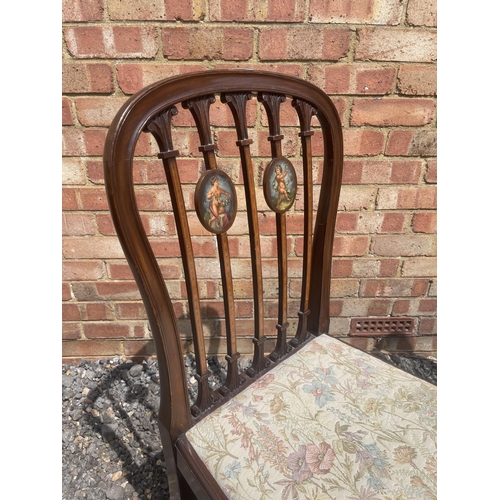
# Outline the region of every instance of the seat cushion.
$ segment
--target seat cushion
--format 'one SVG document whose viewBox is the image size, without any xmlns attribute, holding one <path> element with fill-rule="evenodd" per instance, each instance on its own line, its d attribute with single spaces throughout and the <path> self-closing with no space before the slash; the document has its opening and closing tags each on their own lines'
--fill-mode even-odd
<svg viewBox="0 0 500 500">
<path fill-rule="evenodd" d="M 292 356 L 260 378 L 230 401 L 211 413 L 186 433 L 187 438 L 229 499 L 328 499 L 407 500 L 417 498 L 436 498 L 436 387 L 327 335 L 323 335 L 314 339 Z"/>
</svg>

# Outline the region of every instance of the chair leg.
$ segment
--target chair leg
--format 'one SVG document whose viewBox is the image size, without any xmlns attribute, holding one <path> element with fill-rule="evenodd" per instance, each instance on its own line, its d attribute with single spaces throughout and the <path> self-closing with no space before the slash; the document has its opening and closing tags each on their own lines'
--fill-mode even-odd
<svg viewBox="0 0 500 500">
<path fill-rule="evenodd" d="M 179 472 L 178 477 L 178 482 L 180 490 L 180 496 L 181 500 L 192 500 L 197 498 L 197 497 L 194 493 L 186 480 L 183 475 Z"/>
<path fill-rule="evenodd" d="M 169 488 L 169 500 L 184 500 L 185 496 L 181 494 L 181 488 L 179 483 L 179 479 L 182 475 L 178 472 L 169 431 L 162 425 L 161 421 L 158 421 L 163 450 L 166 467 L 166 471 Z M 186 498 L 190 498 L 188 495 Z"/>
</svg>

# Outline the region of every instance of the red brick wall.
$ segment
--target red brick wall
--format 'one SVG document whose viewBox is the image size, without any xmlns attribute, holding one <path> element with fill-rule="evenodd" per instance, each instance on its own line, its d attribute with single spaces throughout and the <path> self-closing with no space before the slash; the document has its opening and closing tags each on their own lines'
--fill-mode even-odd
<svg viewBox="0 0 500 500">
<path fill-rule="evenodd" d="M 102 153 L 108 124 L 126 98 L 155 80 L 187 72 L 221 68 L 246 67 L 274 70 L 310 80 L 329 93 L 340 111 L 345 131 L 345 169 L 337 228 L 331 301 L 331 334 L 346 337 L 352 317 L 377 316 L 410 316 L 416 319 L 416 335 L 410 339 L 393 339 L 383 345 L 389 349 L 433 353 L 436 348 L 436 0 L 428 0 L 214 0 L 63 0 L 63 356 L 71 358 L 150 354 L 152 346 L 144 309 L 113 229 L 103 184 Z M 139 200 L 145 225 L 172 286 L 179 316 L 185 315 L 185 291 L 180 283 L 181 269 L 178 260 L 169 258 L 176 246 L 167 236 L 173 222 L 163 188 L 161 167 L 154 159 L 155 146 L 144 136 L 137 147 L 143 161 L 138 162 Z M 204 296 L 209 336 L 215 323 L 211 315 L 217 309 L 218 285 L 212 274 L 210 257 L 216 253 L 213 242 L 202 237 L 199 243 L 208 267 L 200 272 L 201 291 Z M 253 306 L 243 280 L 237 293 L 241 324 L 249 323 Z M 199 156 L 184 157 L 179 161 L 186 183 L 194 183 L 192 165 L 201 169 Z M 266 130 L 255 113 L 255 148 L 266 146 Z M 221 129 L 218 138 L 220 148 L 239 156 Z M 297 139 L 290 139 L 283 148 L 292 157 L 298 153 Z M 372 339 L 353 339 L 352 343 L 366 349 L 374 348 Z M 189 142 L 190 129 L 180 126 L 177 139 Z M 240 259 L 242 277 L 246 272 L 247 258 Z M 215 117 L 224 125 L 225 115 L 214 110 Z M 233 251 L 246 255 L 236 239 Z"/>
</svg>

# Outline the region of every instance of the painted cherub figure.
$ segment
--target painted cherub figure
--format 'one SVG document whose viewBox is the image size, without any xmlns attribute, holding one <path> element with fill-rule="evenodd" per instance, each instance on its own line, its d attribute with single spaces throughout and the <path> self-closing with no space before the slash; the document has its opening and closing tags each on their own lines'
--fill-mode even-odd
<svg viewBox="0 0 500 500">
<path fill-rule="evenodd" d="M 212 187 L 207 194 L 207 199 L 210 200 L 209 208 L 211 215 L 208 223 L 212 226 L 216 225 L 218 229 L 224 229 L 230 222 L 229 215 L 226 211 L 225 207 L 231 197 L 231 194 L 220 187 L 220 181 L 218 176 L 214 176 L 211 180 Z M 228 200 L 223 200 L 222 195 L 227 196 Z"/>
<path fill-rule="evenodd" d="M 288 169 L 283 172 L 281 166 L 277 165 L 275 168 L 275 181 L 277 185 L 278 196 L 276 204 L 276 208 L 279 208 L 282 198 L 285 197 L 287 201 L 290 201 L 286 187 L 286 182 L 285 178 L 288 173 Z"/>
</svg>

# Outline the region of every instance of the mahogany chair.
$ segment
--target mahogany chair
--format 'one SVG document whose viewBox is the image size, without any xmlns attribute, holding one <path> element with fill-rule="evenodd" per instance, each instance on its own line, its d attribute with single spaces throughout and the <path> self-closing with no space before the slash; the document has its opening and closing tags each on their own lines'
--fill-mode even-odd
<svg viewBox="0 0 500 500">
<path fill-rule="evenodd" d="M 143 298 L 155 344 L 161 380 L 160 431 L 165 456 L 171 498 L 235 499 L 276 498 L 436 498 L 436 388 L 328 335 L 333 240 L 343 165 L 343 142 L 340 118 L 329 96 L 313 85 L 300 79 L 266 72 L 242 71 L 209 71 L 166 79 L 144 88 L 125 103 L 110 126 L 104 152 L 105 180 L 110 210 L 118 236 Z M 157 142 L 164 168 L 182 258 L 196 364 L 197 398 L 194 406 L 189 403 L 180 329 L 163 275 L 145 231 L 134 192 L 133 159 L 139 135 L 150 132 Z M 227 377 L 220 389 L 210 389 L 200 298 L 191 231 L 193 220 L 217 243 L 227 351 Z M 231 251 L 232 223 L 240 217 L 248 225 L 253 301 L 253 359 L 249 368 L 239 373 L 238 330 Z M 190 111 L 197 128 L 204 167 L 195 188 L 187 191 L 181 180 L 172 125 L 180 106 Z M 238 189 L 223 167 L 210 123 L 210 107 L 217 99 L 230 109 L 234 122 L 236 144 L 240 153 Z M 264 321 L 265 297 L 260 226 L 270 215 L 275 224 L 277 275 L 276 327 L 269 330 Z M 269 156 L 263 175 L 257 177 L 247 123 L 247 102 L 255 97 L 269 128 Z M 279 109 L 288 98 L 297 112 L 302 162 L 299 173 L 283 154 Z M 302 218 L 300 301 L 289 300 L 289 266 L 292 251 L 287 245 L 287 223 L 291 213 Z M 321 185 L 313 189 L 312 137 L 316 129 L 323 141 Z M 295 331 L 290 331 L 293 317 L 297 318 Z"/>
</svg>

